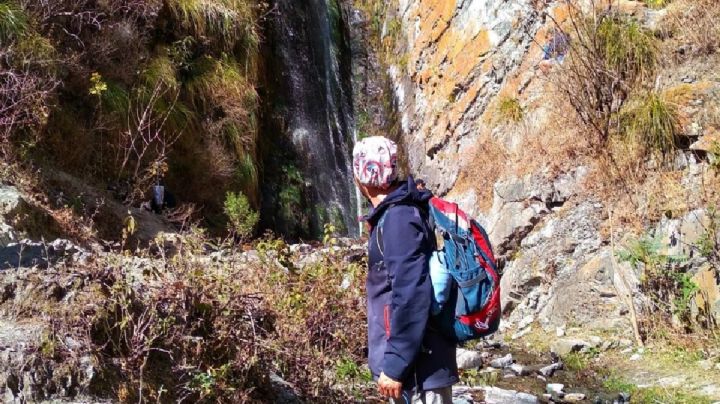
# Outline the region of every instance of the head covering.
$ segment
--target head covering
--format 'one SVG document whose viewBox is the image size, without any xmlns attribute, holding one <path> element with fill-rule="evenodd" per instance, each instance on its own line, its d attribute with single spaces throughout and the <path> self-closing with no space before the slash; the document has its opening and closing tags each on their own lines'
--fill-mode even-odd
<svg viewBox="0 0 720 404">
<path fill-rule="evenodd" d="M 354 174 L 359 183 L 363 185 L 382 189 L 386 189 L 396 180 L 398 175 L 397 168 L 397 145 L 387 138 L 380 136 L 374 136 L 365 138 L 356 143 L 353 152 L 353 168 Z"/>
</svg>

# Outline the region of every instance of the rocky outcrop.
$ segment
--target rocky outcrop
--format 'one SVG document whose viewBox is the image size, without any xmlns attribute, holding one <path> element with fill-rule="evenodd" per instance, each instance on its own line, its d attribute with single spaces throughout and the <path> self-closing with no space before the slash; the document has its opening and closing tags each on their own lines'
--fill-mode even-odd
<svg viewBox="0 0 720 404">
<path fill-rule="evenodd" d="M 528 175 L 523 178 L 510 178 L 495 184 L 493 205 L 490 211 L 482 221 L 489 235 L 497 255 L 504 255 L 517 251 L 521 242 L 544 216 L 558 209 L 573 195 L 581 188 L 582 182 L 588 171 L 586 167 L 580 167 L 568 173 L 560 175 L 553 180 L 549 180 L 541 174 L 537 175 Z M 477 216 L 482 214 L 478 212 L 473 212 L 476 208 L 469 211 Z"/>
<path fill-rule="evenodd" d="M 411 169 L 425 176 L 431 188 L 442 194 L 450 190 L 458 178 L 464 162 L 457 157 L 469 152 L 480 137 L 485 135 L 483 117 L 490 103 L 523 62 L 537 32 L 543 23 L 543 10 L 524 0 L 501 1 L 497 0 L 401 0 L 393 19 L 388 24 L 399 21 L 403 26 L 399 41 L 404 51 L 389 70 L 393 78 Z"/>
<path fill-rule="evenodd" d="M 26 237 L 32 237 L 36 239 L 46 238 L 51 239 L 58 236 L 61 233 L 59 227 L 52 217 L 45 211 L 39 208 L 31 199 L 15 186 L 0 184 L 0 248 Z"/>
<path fill-rule="evenodd" d="M 713 63 L 696 63 L 662 68 L 656 86 L 688 98 L 679 105 L 681 142 L 689 150 L 678 152 L 672 167 L 679 179 L 674 195 L 641 196 L 663 185 L 643 184 L 644 189 L 627 189 L 627 184 L 615 184 L 615 200 L 608 204 L 608 191 L 597 191 L 598 171 L 606 170 L 594 155 L 580 157 L 587 149 L 582 128 L 565 124 L 563 114 L 554 111 L 563 100 L 554 99 L 557 78 L 537 69 L 548 30 L 569 15 L 561 3 L 518 0 L 400 0 L 392 4 L 383 29 L 385 43 L 392 43 L 393 54 L 388 65 L 411 172 L 425 179 L 432 191 L 455 201 L 487 228 L 502 270 L 502 300 L 506 318 L 502 327 L 520 337 L 538 323 L 548 333 L 571 324 L 581 324 L 589 329 L 610 330 L 626 339 L 631 331 L 631 303 L 641 307 L 646 303 L 639 289 L 644 270 L 617 259 L 628 239 L 643 237 L 641 230 L 662 237 L 662 254 L 687 256 L 691 260 L 683 267 L 700 290 L 691 304 L 693 318 L 718 318 L 720 287 L 717 264 L 698 259 L 698 244 L 708 232 L 708 216 L 698 208 L 707 205 L 709 163 L 717 164 L 717 127 L 704 112 L 718 105 L 717 74 L 710 71 Z M 643 215 L 652 198 L 674 202 L 685 217 L 671 219 L 675 205 L 632 228 L 611 220 L 609 211 L 635 209 Z M 637 1 L 616 1 L 619 12 L 631 15 L 650 30 L 662 30 L 669 10 L 654 10 Z M 502 116 L 499 105 L 506 100 L 519 111 L 515 120 Z M 637 192 L 638 202 L 629 202 L 616 194 Z M 648 170 L 658 169 L 649 155 Z"/>
</svg>

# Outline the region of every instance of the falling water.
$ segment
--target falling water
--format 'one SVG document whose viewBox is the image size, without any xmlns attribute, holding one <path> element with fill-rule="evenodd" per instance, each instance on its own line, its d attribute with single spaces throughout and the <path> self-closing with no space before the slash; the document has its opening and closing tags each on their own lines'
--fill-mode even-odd
<svg viewBox="0 0 720 404">
<path fill-rule="evenodd" d="M 353 139 L 352 126 L 351 60 L 347 43 L 346 28 L 340 10 L 338 0 L 273 0 L 272 15 L 266 40 L 270 42 L 269 79 L 272 89 L 273 114 L 280 115 L 282 122 L 279 129 L 286 140 L 285 144 L 292 149 L 292 153 L 305 182 L 304 191 L 311 217 L 308 233 L 320 231 L 324 221 L 331 221 L 341 225 L 348 234 L 356 234 L 359 228 L 357 221 L 358 201 L 352 182 L 350 147 Z"/>
</svg>

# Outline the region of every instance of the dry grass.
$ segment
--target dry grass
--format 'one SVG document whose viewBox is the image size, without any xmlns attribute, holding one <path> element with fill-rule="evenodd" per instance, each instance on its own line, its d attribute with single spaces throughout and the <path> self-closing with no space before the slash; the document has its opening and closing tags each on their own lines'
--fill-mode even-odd
<svg viewBox="0 0 720 404">
<path fill-rule="evenodd" d="M 492 206 L 494 185 L 504 172 L 507 167 L 508 160 L 507 152 L 505 148 L 502 144 L 488 136 L 483 136 L 473 149 L 466 154 L 473 156 L 462 171 L 455 187 L 457 191 L 462 192 L 471 188 L 475 193 L 477 198 L 478 207 L 482 210 L 487 211 Z"/>
<path fill-rule="evenodd" d="M 720 25 L 716 22 L 720 21 L 720 3 L 715 0 L 675 0 L 668 8 L 668 14 L 662 28 L 666 35 L 671 37 L 667 49 L 674 55 L 680 45 L 689 45 L 691 52 L 687 55 L 675 55 L 683 59 L 689 56 L 705 56 L 716 53 L 720 48 Z"/>
<path fill-rule="evenodd" d="M 372 399 L 374 394 L 364 367 L 363 347 L 366 343 L 363 262 L 348 264 L 339 253 L 328 253 L 316 264 L 295 272 L 293 264 L 298 258 L 290 253 L 285 242 L 272 238 L 261 239 L 255 246 L 260 256 L 259 262 L 239 262 L 240 252 L 228 243 L 207 239 L 201 231 L 192 230 L 172 242 L 160 239 L 152 249 L 138 251 L 134 258 L 113 253 L 100 257 L 86 268 L 57 268 L 51 276 L 82 278 L 84 282 L 67 282 L 74 297 L 70 303 L 28 302 L 21 312 L 56 318 L 50 341 L 71 337 L 80 344 L 71 351 L 57 343 L 53 353 L 54 361 L 70 363 L 87 354 L 97 358 L 97 375 L 89 388 L 92 394 L 124 402 L 152 401 L 163 402 L 175 401 L 216 403 L 243 402 L 278 402 L 277 391 L 268 379 L 271 372 L 280 375 L 306 402 L 355 402 L 361 398 Z M 204 254 L 209 249 L 222 249 L 224 259 L 211 259 Z M 347 288 L 340 287 L 344 281 L 352 284 Z"/>
</svg>

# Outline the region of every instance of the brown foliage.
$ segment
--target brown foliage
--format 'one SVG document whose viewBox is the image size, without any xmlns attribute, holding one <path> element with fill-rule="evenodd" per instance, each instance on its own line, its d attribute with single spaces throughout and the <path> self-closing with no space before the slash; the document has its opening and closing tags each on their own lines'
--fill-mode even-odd
<svg viewBox="0 0 720 404">
<path fill-rule="evenodd" d="M 147 250 L 140 252 L 146 263 L 141 268 L 115 255 L 102 259 L 88 268 L 75 301 L 80 306 L 63 305 L 63 320 L 56 323 L 55 335 L 70 335 L 98 359 L 101 373 L 91 387 L 93 393 L 127 402 L 143 400 L 198 402 L 277 402 L 277 389 L 270 381 L 271 372 L 281 376 L 299 394 L 310 402 L 354 402 L 353 394 L 373 397 L 360 368 L 366 339 L 362 263 L 348 264 L 341 255 L 327 254 L 318 263 L 295 272 L 292 263 L 296 259 L 281 240 L 269 238 L 257 244 L 260 262 L 242 263 L 238 251 L 223 242 L 218 247 L 226 256 L 221 260 L 211 260 L 201 254 L 213 245 L 199 232 L 193 230 L 174 243 L 158 240 L 152 254 Z M 350 288 L 341 288 L 344 279 L 350 279 Z M 69 352 L 61 351 L 57 358 L 67 358 Z M 341 363 L 349 367 L 342 371 L 336 367 Z M 338 383 L 349 384 L 344 388 L 335 388 Z"/>
</svg>

